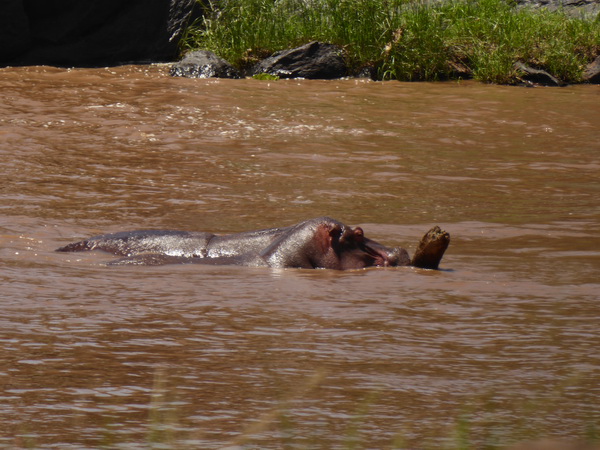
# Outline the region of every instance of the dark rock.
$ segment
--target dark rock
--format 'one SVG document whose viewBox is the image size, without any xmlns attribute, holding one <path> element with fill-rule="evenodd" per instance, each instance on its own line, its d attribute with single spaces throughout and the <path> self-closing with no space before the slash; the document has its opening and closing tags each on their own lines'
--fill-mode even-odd
<svg viewBox="0 0 600 450">
<path fill-rule="evenodd" d="M 240 78 L 240 74 L 231 64 L 217 56 L 212 52 L 204 50 L 199 50 L 187 54 L 184 59 L 172 66 L 170 70 L 171 76 L 179 77 L 198 78 Z"/>
<path fill-rule="evenodd" d="M 527 84 L 531 85 L 548 86 L 562 86 L 565 84 L 559 80 L 545 71 L 533 68 L 521 62 L 514 63 L 516 69 L 520 72 L 520 79 Z"/>
<path fill-rule="evenodd" d="M 312 42 L 297 48 L 278 52 L 258 63 L 252 70 L 252 74 L 266 73 L 283 78 L 329 79 L 334 79 L 343 77 L 347 75 L 348 69 L 344 60 L 341 48 L 335 45 L 317 42 Z"/>
<path fill-rule="evenodd" d="M 193 16 L 199 16 L 201 11 L 194 0 L 158 0 L 150 2 L 143 0 L 104 0 L 99 2 L 75 0 L 3 0 L 0 4 L 0 65 L 43 65 L 93 67 L 124 64 L 173 61 L 177 55 L 179 38 L 188 22 Z"/>
<path fill-rule="evenodd" d="M 600 84 L 600 55 L 594 61 L 587 66 L 584 72 L 583 77 L 583 81 L 594 84 Z"/>
</svg>

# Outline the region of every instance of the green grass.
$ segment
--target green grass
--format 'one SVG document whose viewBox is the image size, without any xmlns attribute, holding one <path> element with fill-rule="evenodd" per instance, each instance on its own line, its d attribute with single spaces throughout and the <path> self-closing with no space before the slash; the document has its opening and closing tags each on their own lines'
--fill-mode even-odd
<svg viewBox="0 0 600 450">
<path fill-rule="evenodd" d="M 566 82 L 580 82 L 584 67 L 600 53 L 600 19 L 569 18 L 565 13 L 512 8 L 505 0 L 450 0 L 438 3 L 397 0 L 224 0 L 210 4 L 204 20 L 190 27 L 183 42 L 184 51 L 201 48 L 211 50 L 243 70 L 276 51 L 300 45 L 315 40 L 337 44 L 343 47 L 352 71 L 357 72 L 366 67 L 371 68 L 379 79 L 416 80 L 439 80 L 462 77 L 471 77 L 484 82 L 513 83 L 518 75 L 513 66 L 514 62 L 521 61 L 545 70 Z"/>
</svg>

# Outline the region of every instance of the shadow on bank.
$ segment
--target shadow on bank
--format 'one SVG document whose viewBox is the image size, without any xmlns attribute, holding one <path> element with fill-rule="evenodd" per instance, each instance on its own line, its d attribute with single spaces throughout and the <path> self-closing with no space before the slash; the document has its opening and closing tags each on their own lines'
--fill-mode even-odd
<svg viewBox="0 0 600 450">
<path fill-rule="evenodd" d="M 203 8 L 201 3 L 194 0 L 127 0 L 82 1 L 78 0 L 1 0 L 0 5 L 0 66 L 17 66 L 46 65 L 62 67 L 97 67 L 158 62 L 171 62 L 177 58 L 179 41 L 189 23 L 202 15 Z"/>
</svg>

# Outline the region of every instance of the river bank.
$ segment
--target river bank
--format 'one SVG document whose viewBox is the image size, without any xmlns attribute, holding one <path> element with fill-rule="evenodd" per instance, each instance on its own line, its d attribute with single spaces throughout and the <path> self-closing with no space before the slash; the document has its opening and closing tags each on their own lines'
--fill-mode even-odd
<svg viewBox="0 0 600 450">
<path fill-rule="evenodd" d="M 315 41 L 338 45 L 347 64 L 347 76 L 366 75 L 378 80 L 429 81 L 471 78 L 485 83 L 514 84 L 523 81 L 523 66 L 545 71 L 564 84 L 587 82 L 585 71 L 600 53 L 600 24 L 594 2 L 586 3 L 585 9 L 568 7 L 567 3 L 520 2 L 512 5 L 502 0 L 488 0 L 473 2 L 458 0 L 436 3 L 368 0 L 339 2 L 293 0 L 274 2 L 263 0 L 245 0 L 237 2 L 220 2 L 209 11 L 202 20 L 189 28 L 182 42 L 183 50 L 208 49 L 228 61 L 242 73 L 247 73 L 262 60 L 276 52 Z"/>
</svg>

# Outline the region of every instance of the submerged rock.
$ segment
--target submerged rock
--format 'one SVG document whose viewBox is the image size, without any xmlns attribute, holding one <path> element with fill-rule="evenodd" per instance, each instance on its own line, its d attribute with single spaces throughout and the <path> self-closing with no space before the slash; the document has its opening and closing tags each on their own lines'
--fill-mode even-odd
<svg viewBox="0 0 600 450">
<path fill-rule="evenodd" d="M 322 43 L 314 41 L 300 47 L 295 48 L 278 52 L 258 63 L 252 70 L 252 75 L 265 73 L 282 78 L 330 79 L 342 78 L 347 75 L 348 69 L 342 54 L 342 49 L 338 46 L 332 44 Z"/>
<path fill-rule="evenodd" d="M 199 50 L 187 54 L 184 59 L 173 65 L 170 70 L 170 75 L 176 77 L 201 78 L 240 78 L 240 74 L 230 63 L 219 57 L 212 52 L 205 50 Z"/>
<path fill-rule="evenodd" d="M 546 86 L 562 86 L 565 84 L 555 77 L 551 75 L 545 71 L 533 68 L 521 62 L 517 62 L 514 66 L 521 74 L 519 78 L 527 84 L 533 85 Z"/>
</svg>

